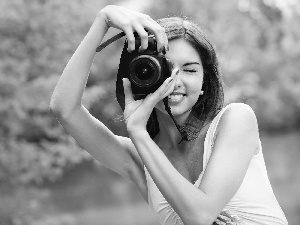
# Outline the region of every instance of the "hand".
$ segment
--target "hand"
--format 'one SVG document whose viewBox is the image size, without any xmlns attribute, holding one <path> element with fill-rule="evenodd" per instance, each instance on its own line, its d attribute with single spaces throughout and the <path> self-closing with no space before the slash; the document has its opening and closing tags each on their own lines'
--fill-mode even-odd
<svg viewBox="0 0 300 225">
<path fill-rule="evenodd" d="M 140 50 L 142 51 L 147 49 L 148 45 L 148 33 L 144 30 L 146 29 L 150 31 L 155 35 L 157 43 L 157 48 L 158 52 L 161 52 L 163 48 L 167 49 L 168 43 L 168 39 L 166 35 L 163 27 L 162 27 L 148 15 L 133 11 L 121 6 L 108 5 L 99 12 L 97 17 L 104 19 L 109 27 L 113 27 L 122 30 L 126 34 L 128 42 L 128 52 L 135 50 L 135 41 L 134 32 L 137 32 L 141 39 L 141 45 Z"/>
<path fill-rule="evenodd" d="M 146 125 L 149 118 L 153 109 L 157 103 L 166 97 L 171 94 L 174 89 L 176 83 L 178 71 L 176 67 L 172 72 L 171 77 L 167 78 L 164 82 L 155 92 L 148 95 L 144 99 L 138 100 L 134 100 L 129 79 L 125 78 L 123 80 L 124 91 L 125 97 L 125 103 L 124 116 L 126 125 L 128 132 L 136 132 L 146 129 Z"/>
</svg>

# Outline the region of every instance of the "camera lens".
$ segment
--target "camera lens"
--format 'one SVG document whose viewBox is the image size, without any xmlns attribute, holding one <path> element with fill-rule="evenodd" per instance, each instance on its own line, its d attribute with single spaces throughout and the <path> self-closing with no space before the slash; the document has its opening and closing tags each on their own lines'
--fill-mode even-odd
<svg viewBox="0 0 300 225">
<path fill-rule="evenodd" d="M 134 73 L 137 78 L 141 80 L 147 80 L 152 77 L 155 72 L 151 64 L 145 63 L 141 63 L 139 64 L 135 67 L 135 69 Z"/>
<path fill-rule="evenodd" d="M 157 82 L 161 75 L 161 67 L 157 59 L 151 56 L 147 55 L 141 55 L 137 57 L 130 63 L 130 64 L 129 68 L 131 81 L 135 83 L 135 85 L 142 87 L 151 86 L 155 84 Z"/>
</svg>

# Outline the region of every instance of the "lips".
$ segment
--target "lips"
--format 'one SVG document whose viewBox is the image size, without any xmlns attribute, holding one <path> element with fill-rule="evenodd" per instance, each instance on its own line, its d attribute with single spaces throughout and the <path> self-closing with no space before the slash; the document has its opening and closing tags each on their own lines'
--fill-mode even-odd
<svg viewBox="0 0 300 225">
<path fill-rule="evenodd" d="M 172 93 L 168 96 L 168 99 L 171 104 L 172 103 L 178 103 L 182 101 L 186 95 L 182 93 L 174 92 Z"/>
</svg>

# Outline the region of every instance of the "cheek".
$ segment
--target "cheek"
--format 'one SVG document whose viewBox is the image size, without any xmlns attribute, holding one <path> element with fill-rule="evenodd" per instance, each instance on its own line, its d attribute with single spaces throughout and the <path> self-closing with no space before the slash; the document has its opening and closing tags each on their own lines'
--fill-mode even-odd
<svg viewBox="0 0 300 225">
<path fill-rule="evenodd" d="M 189 90 L 190 94 L 194 95 L 199 96 L 201 92 L 203 84 L 203 79 L 199 78 L 197 79 L 193 79 L 193 80 L 189 82 Z"/>
<path fill-rule="evenodd" d="M 196 92 L 194 93 L 192 94 L 194 95 L 190 95 L 189 104 L 193 106 L 194 105 L 195 105 L 199 98 L 200 94 L 201 93 Z"/>
<path fill-rule="evenodd" d="M 201 81 L 199 82 L 198 80 L 198 84 L 199 85 L 194 85 L 197 84 L 197 83 L 194 83 L 190 86 L 189 93 L 188 92 L 189 96 L 190 104 L 194 105 L 198 101 L 202 88 L 202 83 Z"/>
</svg>

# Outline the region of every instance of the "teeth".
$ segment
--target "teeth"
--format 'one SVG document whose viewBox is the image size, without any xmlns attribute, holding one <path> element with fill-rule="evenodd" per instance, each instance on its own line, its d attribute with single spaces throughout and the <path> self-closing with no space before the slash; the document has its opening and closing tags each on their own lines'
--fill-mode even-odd
<svg viewBox="0 0 300 225">
<path fill-rule="evenodd" d="M 174 94 L 176 95 L 173 94 L 171 95 L 170 96 L 169 94 L 168 99 L 172 101 L 177 101 L 181 100 L 184 96 L 181 94 Z"/>
</svg>

